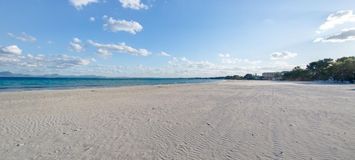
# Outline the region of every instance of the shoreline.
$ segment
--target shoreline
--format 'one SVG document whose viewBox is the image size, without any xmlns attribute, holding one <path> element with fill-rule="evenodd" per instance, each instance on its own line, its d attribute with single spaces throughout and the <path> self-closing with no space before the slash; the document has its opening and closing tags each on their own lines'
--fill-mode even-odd
<svg viewBox="0 0 355 160">
<path fill-rule="evenodd" d="M 157 86 L 163 86 L 184 85 L 191 85 L 204 84 L 208 84 L 228 82 L 235 82 L 239 83 L 244 82 L 265 82 L 269 83 L 269 82 L 273 83 L 288 84 L 310 85 L 324 85 L 335 86 L 340 85 L 338 86 L 347 85 L 355 85 L 355 84 L 351 83 L 339 83 L 324 81 L 284 81 L 262 80 L 232 80 L 224 79 L 226 80 L 220 79 L 222 80 L 215 80 L 204 82 L 192 82 L 182 83 L 160 84 L 136 84 L 128 85 L 106 86 L 90 86 L 68 87 L 59 87 L 47 88 L 49 87 L 38 88 L 32 89 L 34 88 L 24 89 L 23 88 L 17 89 L 0 89 L 0 93 L 23 92 L 45 91 L 63 91 L 78 90 L 82 90 L 103 89 L 111 89 L 129 87 L 138 87 Z"/>
<path fill-rule="evenodd" d="M 143 86 L 141 87 L 148 86 L 160 86 L 179 85 L 188 85 L 203 84 L 216 83 L 225 81 L 227 80 L 210 80 L 212 81 L 200 82 L 195 82 L 177 83 L 158 84 L 138 84 L 126 85 L 108 86 L 87 86 L 69 87 L 55 87 L 49 88 L 51 87 L 35 88 L 31 88 L 25 89 L 27 88 L 11 89 L 0 89 L 0 95 L 1 93 L 16 92 L 23 92 L 42 91 L 54 91 L 73 90 L 83 90 L 88 89 L 86 90 L 97 89 L 106 89 L 113 88 L 132 87 L 136 87 Z"/>
</svg>

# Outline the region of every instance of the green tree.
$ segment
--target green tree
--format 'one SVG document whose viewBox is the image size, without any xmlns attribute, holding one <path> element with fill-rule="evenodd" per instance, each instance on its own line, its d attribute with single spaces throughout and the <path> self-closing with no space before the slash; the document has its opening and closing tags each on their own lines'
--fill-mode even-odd
<svg viewBox="0 0 355 160">
<path fill-rule="evenodd" d="M 244 77 L 237 75 L 233 75 L 235 76 L 226 76 L 225 79 L 238 80 L 242 80 L 243 78 Z"/>
<path fill-rule="evenodd" d="M 331 69 L 333 73 L 334 80 L 343 81 L 348 81 L 354 83 L 355 81 L 355 57 L 353 56 L 349 57 L 338 58 Z"/>
<path fill-rule="evenodd" d="M 244 79 L 249 80 L 254 80 L 256 78 L 251 74 L 246 74 L 244 77 Z"/>
<path fill-rule="evenodd" d="M 307 64 L 307 69 L 309 72 L 311 76 L 312 80 L 327 80 L 332 78 L 332 76 L 331 67 L 332 67 L 334 63 L 333 59 L 329 58 L 325 58 L 327 59 L 320 60 L 313 62 L 311 62 L 308 66 Z"/>
<path fill-rule="evenodd" d="M 308 70 L 303 69 L 299 66 L 295 67 L 292 71 L 286 72 L 283 74 L 283 79 L 285 80 L 289 80 L 302 81 L 311 80 L 311 76 Z"/>
</svg>

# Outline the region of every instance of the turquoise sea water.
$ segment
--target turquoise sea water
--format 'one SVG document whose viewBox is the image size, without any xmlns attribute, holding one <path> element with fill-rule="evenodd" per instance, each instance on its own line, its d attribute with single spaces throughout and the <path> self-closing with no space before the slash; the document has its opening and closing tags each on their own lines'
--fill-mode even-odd
<svg viewBox="0 0 355 160">
<path fill-rule="evenodd" d="M 6 91 L 29 90 L 54 89 L 67 89 L 78 88 L 101 87 L 113 87 L 124 86 L 145 85 L 150 85 L 173 84 L 196 83 L 212 82 L 217 80 L 206 79 L 190 78 L 50 78 L 28 77 L 0 77 L 0 91 Z"/>
</svg>

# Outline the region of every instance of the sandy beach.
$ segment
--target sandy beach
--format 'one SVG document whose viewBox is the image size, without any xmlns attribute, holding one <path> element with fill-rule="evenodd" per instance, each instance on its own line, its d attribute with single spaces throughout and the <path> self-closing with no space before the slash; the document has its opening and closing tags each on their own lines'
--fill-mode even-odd
<svg viewBox="0 0 355 160">
<path fill-rule="evenodd" d="M 285 82 L 251 81 L 224 81 L 214 83 L 198 84 L 145 86 L 46 91 L 6 92 L 0 93 L 0 159 L 8 160 L 45 159 L 130 159 L 134 160 L 143 159 L 239 159 L 245 160 L 257 159 L 336 159 L 349 160 L 355 158 L 355 85 L 340 85 L 308 84 Z"/>
</svg>

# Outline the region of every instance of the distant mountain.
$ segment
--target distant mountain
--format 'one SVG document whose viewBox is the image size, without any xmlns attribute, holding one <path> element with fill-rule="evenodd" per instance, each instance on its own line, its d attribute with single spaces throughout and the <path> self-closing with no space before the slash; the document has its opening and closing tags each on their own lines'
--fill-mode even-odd
<svg viewBox="0 0 355 160">
<path fill-rule="evenodd" d="M 64 75 L 54 74 L 40 75 L 36 75 L 22 74 L 18 74 L 7 71 L 2 71 L 4 72 L 0 72 L 0 77 L 33 77 L 50 78 L 105 78 L 105 77 L 93 75 Z"/>
<path fill-rule="evenodd" d="M 0 72 L 0 77 L 29 77 L 29 75 L 21 74 L 17 74 L 7 71 L 3 71 L 5 72 Z"/>
<path fill-rule="evenodd" d="M 54 74 L 51 74 L 47 75 L 43 75 L 38 77 L 51 78 L 108 78 L 103 76 L 89 75 L 64 75 Z"/>
</svg>

